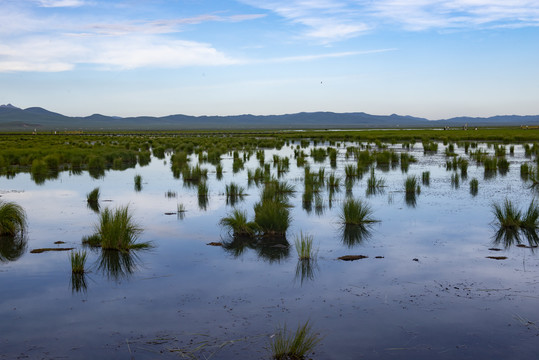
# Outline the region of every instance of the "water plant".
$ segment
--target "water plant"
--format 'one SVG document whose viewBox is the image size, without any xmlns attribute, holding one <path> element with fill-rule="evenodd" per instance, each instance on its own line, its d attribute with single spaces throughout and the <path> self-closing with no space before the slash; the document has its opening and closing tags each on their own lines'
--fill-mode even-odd
<svg viewBox="0 0 539 360">
<path fill-rule="evenodd" d="M 414 194 L 417 192 L 419 195 L 420 191 L 420 187 L 416 176 L 408 176 L 405 181 L 405 190 L 406 194 Z"/>
<path fill-rule="evenodd" d="M 478 180 L 475 178 L 474 178 L 470 180 L 470 193 L 473 195 L 471 196 L 476 196 L 478 192 Z"/>
<path fill-rule="evenodd" d="M 136 174 L 134 177 L 134 188 L 136 192 L 141 191 L 142 187 L 142 176 L 140 174 Z"/>
<path fill-rule="evenodd" d="M 422 184 L 428 186 L 430 185 L 430 171 L 424 171 L 426 172 L 422 172 Z"/>
<path fill-rule="evenodd" d="M 254 237 L 258 229 L 257 223 L 253 222 L 249 222 L 247 219 L 247 215 L 245 211 L 234 209 L 230 215 L 225 217 L 220 220 L 220 225 L 226 228 L 230 231 L 233 236 L 238 237 Z"/>
<path fill-rule="evenodd" d="M 81 274 L 85 273 L 85 266 L 87 258 L 87 254 L 86 251 L 82 250 L 83 251 L 71 251 L 70 255 L 70 259 L 72 271 L 73 274 Z"/>
<path fill-rule="evenodd" d="M 373 223 L 379 221 L 373 219 L 372 216 L 373 212 L 370 206 L 361 200 L 350 198 L 345 201 L 342 208 L 341 212 L 339 216 L 343 224 L 350 225 L 357 225 Z"/>
<path fill-rule="evenodd" d="M 367 195 L 373 195 L 377 193 L 381 193 L 382 189 L 385 185 L 385 180 L 381 178 L 376 178 L 374 168 L 371 168 L 371 174 L 369 178 L 367 180 L 367 187 L 366 191 Z"/>
<path fill-rule="evenodd" d="M 301 231 L 300 236 L 296 236 L 295 241 L 295 245 L 299 260 L 310 260 L 316 257 L 315 251 L 313 248 L 313 236 L 305 234 Z"/>
<path fill-rule="evenodd" d="M 128 206 L 122 206 L 112 210 L 106 207 L 100 214 L 99 221 L 95 226 L 94 241 L 98 239 L 102 249 L 107 249 L 123 251 L 128 251 L 132 249 L 142 249 L 151 247 L 150 242 L 138 242 L 139 237 L 143 232 L 142 228 L 135 223 L 132 215 Z"/>
<path fill-rule="evenodd" d="M 228 184 L 225 186 L 226 198 L 227 204 L 234 206 L 237 201 L 242 199 L 245 195 L 245 191 L 244 188 L 232 182 L 232 183 Z"/>
<path fill-rule="evenodd" d="M 254 222 L 256 223 L 263 236 L 284 237 L 289 226 L 290 226 L 291 218 L 290 212 L 287 204 L 279 201 L 269 200 L 265 200 L 254 205 L 255 217 Z"/>
<path fill-rule="evenodd" d="M 18 234 L 22 235 L 25 231 L 27 226 L 27 218 L 26 213 L 22 207 L 15 202 L 5 201 L 0 198 L 0 235 L 15 236 Z"/>
<path fill-rule="evenodd" d="M 319 344 L 321 340 L 320 336 L 312 331 L 312 327 L 307 320 L 303 325 L 299 324 L 295 332 L 290 332 L 287 328 L 285 323 L 282 329 L 279 329 L 271 341 L 270 347 L 273 359 L 277 360 L 281 360 L 304 359 L 307 354 L 313 351 L 315 347 Z"/>
</svg>

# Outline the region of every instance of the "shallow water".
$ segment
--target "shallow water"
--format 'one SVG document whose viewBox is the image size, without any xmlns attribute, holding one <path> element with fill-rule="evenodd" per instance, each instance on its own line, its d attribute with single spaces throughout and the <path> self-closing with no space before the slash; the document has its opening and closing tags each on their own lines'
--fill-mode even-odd
<svg viewBox="0 0 539 360">
<path fill-rule="evenodd" d="M 107 171 L 102 179 L 62 172 L 58 178 L 37 186 L 28 174 L 20 174 L 11 179 L 0 178 L 0 194 L 4 200 L 15 201 L 26 209 L 29 222 L 25 250 L 0 262 L 0 359 L 27 358 L 128 359 L 180 358 L 251 359 L 270 358 L 268 344 L 276 329 L 285 323 L 290 329 L 308 320 L 323 338 L 312 359 L 398 358 L 403 359 L 504 358 L 527 359 L 535 356 L 539 316 L 539 260 L 533 249 L 493 244 L 494 228 L 491 204 L 508 198 L 524 209 L 535 195 L 520 177 L 520 164 L 527 161 L 521 145 L 516 145 L 508 174 L 484 179 L 484 169 L 471 160 L 467 177 L 456 190 L 451 183 L 451 171 L 446 171 L 442 143 L 436 155 L 424 155 L 420 143 L 409 152 L 418 159 L 405 174 L 398 168 L 388 171 L 376 170 L 376 176 L 384 178 L 386 186 L 381 194 L 365 196 L 367 174 L 353 186 L 353 197 L 367 200 L 379 222 L 372 226 L 369 236 L 354 244 L 344 241 L 338 215 L 346 194 L 344 187 L 344 165 L 356 162 L 345 158 L 345 148 L 340 148 L 336 173 L 342 177 L 341 191 L 334 196 L 330 209 L 327 191 L 323 191 L 323 208 L 307 212 L 302 207 L 303 170 L 290 161 L 290 172 L 283 177 L 297 188 L 292 199 L 292 224 L 286 235 L 291 247 L 247 248 L 233 252 L 206 243 L 230 240 L 228 234 L 217 223 L 233 209 L 226 204 L 225 185 L 233 181 L 246 188 L 248 195 L 236 206 L 253 216 L 253 204 L 259 200 L 260 188 L 248 187 L 246 170 L 232 173 L 232 156 L 223 157 L 224 178 L 217 181 L 213 164 L 200 164 L 209 170 L 209 199 L 206 209 L 200 209 L 196 189 L 184 186 L 181 179 L 174 179 L 168 160 L 153 159 L 148 166 L 120 171 Z M 98 215 L 86 206 L 86 194 L 98 185 L 101 190 L 101 207 L 129 205 L 144 232 L 140 240 L 153 242 L 154 247 L 123 260 L 128 265 L 115 272 L 99 266 L 101 251 L 89 251 L 90 273 L 85 276 L 85 288 L 72 288 L 69 252 L 29 253 L 31 249 L 60 246 L 82 248 L 81 237 L 91 234 Z M 293 242 L 300 232 L 311 234 L 318 249 L 318 260 L 302 279 Z M 409 175 L 419 175 L 430 170 L 430 186 L 422 185 L 414 207 L 405 201 L 404 180 Z M 271 162 L 273 154 L 293 156 L 290 146 L 277 150 L 266 150 L 266 162 Z M 332 171 L 328 162 L 316 163 L 309 157 L 312 172 L 326 167 L 326 177 Z M 362 254 L 369 258 L 350 262 L 336 260 L 340 256 Z M 479 180 L 478 196 L 471 196 L 468 181 L 474 177 Z M 133 175 L 142 174 L 142 191 L 134 191 Z M 187 208 L 183 218 L 165 213 L 176 212 L 179 202 Z M 259 167 L 253 155 L 244 169 Z M 507 256 L 507 260 L 492 260 L 486 256 Z M 168 191 L 175 192 L 178 197 L 166 197 Z M 455 149 L 463 157 L 463 148 Z M 395 144 L 395 151 L 405 151 Z"/>
</svg>

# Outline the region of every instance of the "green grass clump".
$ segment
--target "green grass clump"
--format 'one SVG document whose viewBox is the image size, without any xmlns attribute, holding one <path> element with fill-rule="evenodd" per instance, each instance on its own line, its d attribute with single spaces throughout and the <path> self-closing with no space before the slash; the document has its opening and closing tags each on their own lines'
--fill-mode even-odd
<svg viewBox="0 0 539 360">
<path fill-rule="evenodd" d="M 316 346 L 320 343 L 321 339 L 319 335 L 312 332 L 312 328 L 308 320 L 305 324 L 299 325 L 295 332 L 293 333 L 287 330 L 286 323 L 275 335 L 270 345 L 273 359 L 278 360 L 283 360 L 304 359 L 307 354 L 313 351 Z"/>
<path fill-rule="evenodd" d="M 413 194 L 417 192 L 419 195 L 420 191 L 420 187 L 416 176 L 408 176 L 405 181 L 405 190 L 406 194 Z"/>
<path fill-rule="evenodd" d="M 141 191 L 142 187 L 142 176 L 138 174 L 134 176 L 134 185 L 135 191 Z"/>
<path fill-rule="evenodd" d="M 14 236 L 18 234 L 23 234 L 26 228 L 27 224 L 27 217 L 25 212 L 23 208 L 19 205 L 13 202 L 5 201 L 0 199 L 0 235 Z"/>
<path fill-rule="evenodd" d="M 376 178 L 374 168 L 371 168 L 371 174 L 367 181 L 367 195 L 372 195 L 382 191 L 382 189 L 385 185 L 385 180 L 380 178 Z"/>
<path fill-rule="evenodd" d="M 476 178 L 472 178 L 474 179 L 470 180 L 470 193 L 474 196 L 476 196 L 478 192 L 478 180 Z"/>
<path fill-rule="evenodd" d="M 359 225 L 378 222 L 371 217 L 373 212 L 370 206 L 360 200 L 353 199 L 348 199 L 344 203 L 341 211 L 340 218 L 343 224 L 350 225 Z"/>
<path fill-rule="evenodd" d="M 229 229 L 233 236 L 238 237 L 254 237 L 256 234 L 258 226 L 253 222 L 249 222 L 247 219 L 247 215 L 245 211 L 234 209 L 232 213 L 228 216 L 221 219 L 220 221 L 220 225 Z"/>
<path fill-rule="evenodd" d="M 430 185 L 430 171 L 424 171 L 426 172 L 422 172 L 422 184 L 428 186 Z"/>
<path fill-rule="evenodd" d="M 87 255 L 86 251 L 71 251 L 70 256 L 71 266 L 73 275 L 74 274 L 81 274 L 85 273 L 85 267 L 87 256 Z"/>
<path fill-rule="evenodd" d="M 87 203 L 90 204 L 98 204 L 100 195 L 100 191 L 99 187 L 95 187 L 91 192 L 87 193 L 86 198 L 87 196 Z"/>
<path fill-rule="evenodd" d="M 288 228 L 291 222 L 291 216 L 287 204 L 279 201 L 265 200 L 254 205 L 255 217 L 254 222 L 255 222 L 264 236 L 285 237 Z"/>
<path fill-rule="evenodd" d="M 134 221 L 127 205 L 113 210 L 106 208 L 100 213 L 99 221 L 95 227 L 95 234 L 94 242 L 97 237 L 103 249 L 126 251 L 133 249 L 150 248 L 150 242 L 138 242 L 139 237 L 143 231 Z"/>
<path fill-rule="evenodd" d="M 516 208 L 510 200 L 506 199 L 503 205 L 497 204 L 493 204 L 493 212 L 500 227 L 509 228 L 516 228 L 520 226 L 522 216 L 521 211 Z"/>
<path fill-rule="evenodd" d="M 309 235 L 305 235 L 301 232 L 300 236 L 295 238 L 295 245 L 299 260 L 309 260 L 314 259 L 316 255 L 313 246 L 313 237 Z"/>
</svg>

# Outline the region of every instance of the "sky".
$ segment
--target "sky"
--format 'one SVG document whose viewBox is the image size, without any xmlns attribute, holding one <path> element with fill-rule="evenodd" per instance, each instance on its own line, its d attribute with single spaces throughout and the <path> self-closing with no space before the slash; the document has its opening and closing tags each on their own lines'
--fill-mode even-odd
<svg viewBox="0 0 539 360">
<path fill-rule="evenodd" d="M 114 116 L 161 116 L 173 114 L 201 115 L 274 114 L 321 111 L 411 115 L 435 120 L 458 116 L 539 115 L 539 0 L 202 0 L 0 0 L 0 105 L 9 103 L 22 108 L 38 106 L 70 116 L 86 116 L 96 113 Z"/>
</svg>

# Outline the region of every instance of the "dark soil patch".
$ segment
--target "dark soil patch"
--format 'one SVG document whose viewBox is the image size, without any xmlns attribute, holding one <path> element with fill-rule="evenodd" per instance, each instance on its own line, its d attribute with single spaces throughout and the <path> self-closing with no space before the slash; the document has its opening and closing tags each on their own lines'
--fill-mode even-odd
<svg viewBox="0 0 539 360">
<path fill-rule="evenodd" d="M 351 261 L 363 259 L 368 258 L 368 256 L 362 255 L 347 255 L 337 258 L 340 260 L 347 261 Z"/>
<path fill-rule="evenodd" d="M 222 246 L 224 245 L 220 242 L 209 242 L 211 243 L 207 243 L 207 245 L 212 246 Z"/>
<path fill-rule="evenodd" d="M 37 248 L 39 249 L 34 249 L 29 252 L 32 253 L 40 253 L 52 251 L 69 251 L 75 249 L 73 248 Z"/>
<path fill-rule="evenodd" d="M 508 258 L 505 256 L 487 256 L 486 258 L 497 260 L 504 260 Z"/>
</svg>

